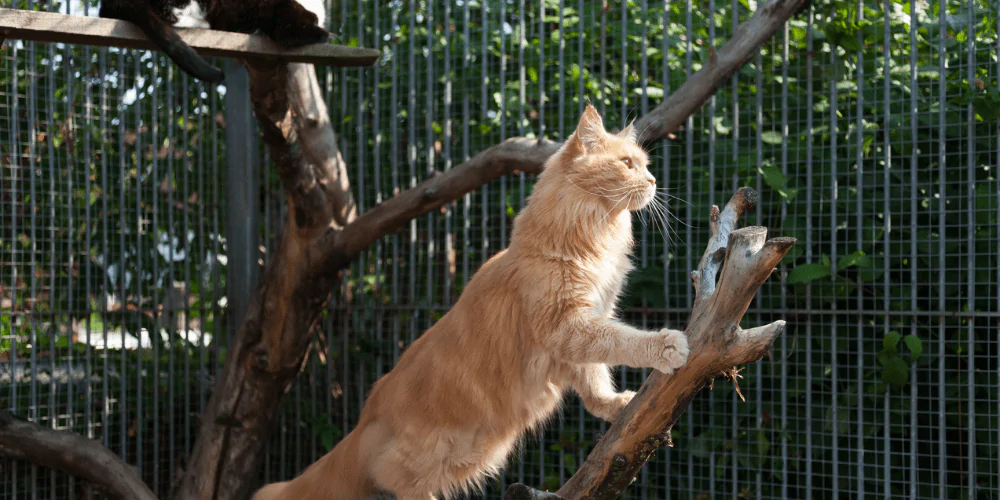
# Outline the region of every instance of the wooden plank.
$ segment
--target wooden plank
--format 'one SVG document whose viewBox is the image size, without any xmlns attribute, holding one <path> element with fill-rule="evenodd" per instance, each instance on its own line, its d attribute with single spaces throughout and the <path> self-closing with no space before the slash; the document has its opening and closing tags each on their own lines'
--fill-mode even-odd
<svg viewBox="0 0 1000 500">
<path fill-rule="evenodd" d="M 136 25 L 129 22 L 111 19 L 4 8 L 0 8 L 0 37 L 10 39 L 22 39 L 39 41 L 152 50 L 159 50 Z M 178 28 L 181 38 L 202 55 L 244 59 L 271 59 L 338 67 L 364 67 L 374 65 L 380 54 L 378 50 L 329 44 L 316 44 L 290 50 L 263 36 L 193 28 Z"/>
</svg>

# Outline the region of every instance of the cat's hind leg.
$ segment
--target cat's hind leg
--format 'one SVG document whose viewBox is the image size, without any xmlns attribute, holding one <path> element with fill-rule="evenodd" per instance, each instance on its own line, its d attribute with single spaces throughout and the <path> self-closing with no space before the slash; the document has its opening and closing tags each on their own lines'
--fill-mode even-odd
<svg viewBox="0 0 1000 500">
<path fill-rule="evenodd" d="M 448 430 L 436 428 L 409 431 L 399 434 L 381 450 L 371 463 L 369 473 L 377 488 L 392 492 L 401 499 L 420 498 L 449 498 L 481 488 L 488 477 L 498 475 L 506 458 L 516 441 L 517 435 L 499 436 L 479 432 L 475 429 Z"/>
<path fill-rule="evenodd" d="M 584 364 L 576 366 L 571 383 L 574 391 L 578 393 L 586 408 L 592 415 L 612 423 L 632 399 L 636 393 L 628 390 L 617 393 L 612 379 L 609 367 L 603 364 Z"/>
<path fill-rule="evenodd" d="M 373 460 L 369 472 L 377 488 L 383 491 L 391 492 L 398 500 L 435 500 L 433 485 L 440 482 L 443 469 L 441 461 L 435 457 L 420 453 L 410 447 L 404 440 L 396 436 Z"/>
</svg>

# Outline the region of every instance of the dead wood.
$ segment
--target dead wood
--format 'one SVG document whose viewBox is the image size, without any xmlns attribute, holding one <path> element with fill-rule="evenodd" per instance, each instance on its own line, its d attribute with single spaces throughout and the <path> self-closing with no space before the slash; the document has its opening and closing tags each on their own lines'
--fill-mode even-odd
<svg viewBox="0 0 1000 500">
<path fill-rule="evenodd" d="M 256 58 L 251 64 L 251 97 L 264 140 L 283 186 L 290 210 L 276 250 L 269 259 L 246 314 L 229 347 L 224 367 L 201 419 L 199 433 L 176 499 L 244 499 L 256 485 L 261 448 L 273 429 L 282 400 L 302 366 L 315 327 L 345 268 L 374 242 L 404 226 L 409 221 L 453 201 L 495 179 L 517 171 L 536 173 L 561 144 L 552 141 L 517 138 L 492 147 L 445 173 L 434 176 L 359 215 L 351 199 L 348 176 L 312 68 Z M 706 102 L 721 84 L 759 50 L 761 45 L 790 17 L 805 5 L 806 0 L 773 0 L 761 7 L 708 62 L 648 115 L 635 122 L 641 140 L 645 145 L 666 137 Z M 641 466 L 641 454 L 625 455 L 628 445 L 634 444 L 625 432 L 647 440 L 652 429 L 666 429 L 673 416 L 660 414 L 654 422 L 642 423 L 623 416 L 615 428 L 626 465 L 615 469 L 621 478 Z M 709 353 L 740 341 L 749 353 L 755 341 L 777 331 L 749 334 L 734 328 L 727 343 L 694 344 L 689 366 L 701 366 L 699 350 Z M 702 370 L 691 369 L 660 381 L 651 380 L 643 387 L 677 388 L 683 383 L 693 386 L 709 365 Z M 729 241 L 731 247 L 739 240 L 750 250 L 764 239 L 763 229 L 733 233 Z M 596 451 L 610 468 L 615 450 L 608 435 Z M 589 461 L 574 478 L 598 477 L 601 466 Z M 706 306 L 718 318 L 734 312 L 732 303 Z M 756 259 L 780 252 L 780 245 L 761 246 Z M 584 492 L 583 483 L 571 481 L 567 486 Z M 730 367 L 748 361 L 734 354 Z M 635 402 L 625 414 L 642 413 Z M 602 492 L 619 487 L 616 481 Z M 660 401 L 647 395 L 639 400 Z"/>
<path fill-rule="evenodd" d="M 635 397 L 598 443 L 578 470 L 556 493 L 558 499 L 615 499 L 630 484 L 640 469 L 659 447 L 670 444 L 669 431 L 697 394 L 715 377 L 725 375 L 735 378 L 737 366 L 760 360 L 770 350 L 774 340 L 784 329 L 784 320 L 744 331 L 739 325 L 759 286 L 769 277 L 777 264 L 794 244 L 796 239 L 782 237 L 766 240 L 767 230 L 762 227 L 735 228 L 739 217 L 753 206 L 757 195 L 750 188 L 741 188 L 734 195 L 721 213 L 716 205 L 711 208 L 711 237 L 697 270 L 691 273 L 696 295 L 686 332 L 691 352 L 687 364 L 670 377 L 653 370 Z M 533 498 L 516 492 L 510 499 Z M 522 491 L 522 485 L 514 485 L 518 491 Z"/>
</svg>

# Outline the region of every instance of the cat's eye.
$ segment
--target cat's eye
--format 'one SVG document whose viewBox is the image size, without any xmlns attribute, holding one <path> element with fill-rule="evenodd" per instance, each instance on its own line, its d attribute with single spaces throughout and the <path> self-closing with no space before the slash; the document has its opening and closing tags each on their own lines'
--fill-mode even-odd
<svg viewBox="0 0 1000 500">
<path fill-rule="evenodd" d="M 631 169 L 635 167 L 634 166 L 631 160 L 632 159 L 625 157 L 627 158 L 622 158 L 621 160 L 627 167 Z"/>
</svg>

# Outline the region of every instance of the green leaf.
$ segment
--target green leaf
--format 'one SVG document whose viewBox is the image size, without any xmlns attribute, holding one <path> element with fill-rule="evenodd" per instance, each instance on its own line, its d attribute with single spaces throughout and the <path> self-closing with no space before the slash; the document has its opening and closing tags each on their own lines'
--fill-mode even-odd
<svg viewBox="0 0 1000 500">
<path fill-rule="evenodd" d="M 906 335 L 903 339 L 903 341 L 907 347 L 910 352 L 911 361 L 915 362 L 922 354 L 922 343 L 920 339 L 916 336 L 911 334 L 912 335 Z"/>
<path fill-rule="evenodd" d="M 882 380 L 885 384 L 900 387 L 904 386 L 908 380 L 909 365 L 901 357 L 895 356 L 888 359 L 882 371 Z"/>
<path fill-rule="evenodd" d="M 780 189 L 784 188 L 787 181 L 785 174 L 779 169 L 772 165 L 766 165 L 759 170 L 765 182 L 773 189 Z"/>
<path fill-rule="evenodd" d="M 787 279 L 787 283 L 792 284 L 808 283 L 820 279 L 827 277 L 831 275 L 829 267 L 823 264 L 814 263 L 812 264 L 803 264 L 796 267 L 790 272 Z"/>
<path fill-rule="evenodd" d="M 864 252 L 860 250 L 854 253 L 846 255 L 840 258 L 838 262 L 838 269 L 845 269 L 856 266 L 864 268 L 871 267 L 871 260 L 866 256 Z"/>
<path fill-rule="evenodd" d="M 876 360 L 879 364 L 884 366 L 890 355 L 885 349 L 879 351 L 876 355 Z"/>
<path fill-rule="evenodd" d="M 897 354 L 897 348 L 898 344 L 901 339 L 901 333 L 894 331 L 890 331 L 884 335 L 883 343 L 884 349 L 893 355 Z"/>
<path fill-rule="evenodd" d="M 766 131 L 761 134 L 761 139 L 763 143 L 774 145 L 780 145 L 783 141 L 781 133 L 773 131 Z"/>
<path fill-rule="evenodd" d="M 651 86 L 647 86 L 645 90 L 648 97 L 658 99 L 664 97 L 664 92 L 662 88 Z M 643 95 L 643 87 L 633 89 L 634 93 L 639 96 Z"/>
</svg>

